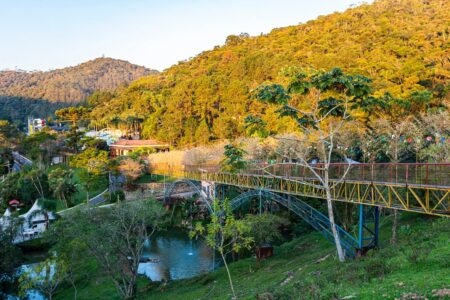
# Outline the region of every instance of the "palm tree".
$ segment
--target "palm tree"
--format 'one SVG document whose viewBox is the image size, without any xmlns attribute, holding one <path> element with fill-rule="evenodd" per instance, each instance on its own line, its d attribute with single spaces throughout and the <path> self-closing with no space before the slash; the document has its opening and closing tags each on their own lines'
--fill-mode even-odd
<svg viewBox="0 0 450 300">
<path fill-rule="evenodd" d="M 44 198 L 45 196 L 45 189 L 46 191 L 45 182 L 45 172 L 41 169 L 33 167 L 28 167 L 24 168 L 24 173 L 23 178 L 28 180 L 31 182 L 39 196 L 39 198 Z"/>
<path fill-rule="evenodd" d="M 49 177 L 49 185 L 52 192 L 54 196 L 64 203 L 65 207 L 68 208 L 69 204 L 69 200 L 77 191 L 76 185 L 73 181 L 73 173 L 71 170 L 67 170 L 62 168 L 58 168 L 50 172 Z"/>
</svg>

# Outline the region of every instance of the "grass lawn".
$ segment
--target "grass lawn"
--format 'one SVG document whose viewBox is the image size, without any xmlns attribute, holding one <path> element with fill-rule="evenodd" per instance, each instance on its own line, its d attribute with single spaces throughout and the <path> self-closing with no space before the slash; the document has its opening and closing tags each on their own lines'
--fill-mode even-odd
<svg viewBox="0 0 450 300">
<path fill-rule="evenodd" d="M 74 172 L 73 180 L 77 186 L 77 191 L 73 197 L 72 201 L 74 206 L 78 204 L 86 202 L 86 188 L 80 176 L 81 170 L 79 169 L 72 169 Z M 91 190 L 89 192 L 89 199 L 99 194 L 105 190 L 108 186 L 108 176 L 106 175 L 99 178 L 94 179 Z M 68 168 L 67 166 L 61 164 L 52 166 L 48 169 L 49 173 L 50 171 L 56 168 Z M 64 205 L 61 201 L 57 201 L 57 211 L 65 209 Z"/>
<path fill-rule="evenodd" d="M 79 169 L 74 169 L 74 181 L 76 182 L 78 190 L 74 197 L 74 204 L 78 204 L 81 203 L 86 202 L 86 194 L 87 194 L 85 186 L 80 177 L 81 170 Z M 106 174 L 105 176 L 98 178 L 94 179 L 91 190 L 89 192 L 89 198 L 91 198 L 99 194 L 108 188 L 108 177 Z"/>
<path fill-rule="evenodd" d="M 372 251 L 365 257 L 343 263 L 338 262 L 333 245 L 325 240 L 321 235 L 315 232 L 304 235 L 275 248 L 275 256 L 262 262 L 260 267 L 256 269 L 255 258 L 247 258 L 229 265 L 239 299 L 262 299 L 343 299 L 392 299 L 396 298 L 415 299 L 420 298 L 401 298 L 409 293 L 434 299 L 433 290 L 450 288 L 450 220 L 443 218 L 435 218 L 412 214 L 403 214 L 398 234 L 399 242 L 395 245 L 389 245 L 391 223 L 389 219 L 383 222 L 381 230 L 381 246 L 379 250 Z M 142 278 L 139 284 L 137 299 L 165 299 L 169 300 L 210 299 L 231 299 L 226 271 L 221 268 L 215 272 L 190 279 L 170 282 L 167 284 L 152 282 Z M 107 277 L 101 276 L 98 271 L 92 270 L 92 276 L 88 281 L 80 283 L 78 289 L 78 299 L 118 299 L 116 291 Z M 58 293 L 56 299 L 68 299 L 73 297 L 73 291 L 69 287 Z"/>
</svg>

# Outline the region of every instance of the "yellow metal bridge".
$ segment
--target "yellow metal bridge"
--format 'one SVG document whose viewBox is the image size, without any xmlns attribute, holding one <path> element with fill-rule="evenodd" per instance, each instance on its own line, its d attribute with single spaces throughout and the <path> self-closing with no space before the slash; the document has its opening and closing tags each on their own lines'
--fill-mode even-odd
<svg viewBox="0 0 450 300">
<path fill-rule="evenodd" d="M 381 207 L 441 216 L 450 216 L 450 164 L 414 164 L 404 163 L 358 164 L 342 164 L 338 163 L 329 165 L 329 174 L 332 198 L 336 201 Z M 326 199 L 325 191 L 318 178 L 309 168 L 293 163 L 281 163 L 283 164 L 268 165 L 262 164 L 234 173 L 221 172 L 219 165 L 185 165 L 151 164 L 151 173 L 194 180 L 199 180 L 253 189 L 263 189 L 278 193 L 289 194 L 299 196 Z M 318 164 L 314 166 L 319 173 L 324 171 Z"/>
</svg>

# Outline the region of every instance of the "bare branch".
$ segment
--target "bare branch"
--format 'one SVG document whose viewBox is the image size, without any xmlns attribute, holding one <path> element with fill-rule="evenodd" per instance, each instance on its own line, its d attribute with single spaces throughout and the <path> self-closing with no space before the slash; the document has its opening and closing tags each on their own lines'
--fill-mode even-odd
<svg viewBox="0 0 450 300">
<path fill-rule="evenodd" d="M 341 178 L 336 181 L 334 181 L 332 185 L 331 184 L 330 189 L 334 189 L 337 185 L 344 181 L 346 177 L 352 166 L 352 165 L 349 161 L 346 169 L 344 172 L 343 176 L 341 176 Z"/>
</svg>

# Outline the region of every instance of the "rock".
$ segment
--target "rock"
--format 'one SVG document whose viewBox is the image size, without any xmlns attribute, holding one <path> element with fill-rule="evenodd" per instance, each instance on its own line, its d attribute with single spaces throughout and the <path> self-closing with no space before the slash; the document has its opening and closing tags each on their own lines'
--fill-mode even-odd
<svg viewBox="0 0 450 300">
<path fill-rule="evenodd" d="M 429 299 L 419 294 L 414 293 L 410 292 L 412 293 L 408 293 L 402 294 L 401 298 L 396 298 L 396 300 L 425 300 Z"/>
<path fill-rule="evenodd" d="M 317 264 L 327 259 L 330 255 L 330 254 L 327 255 L 315 261 L 316 265 Z"/>
<path fill-rule="evenodd" d="M 433 296 L 441 298 L 446 298 L 446 296 L 450 296 L 450 289 L 447 289 L 443 288 L 445 289 L 433 290 L 432 289 Z"/>
<path fill-rule="evenodd" d="M 274 297 L 271 293 L 267 292 L 260 294 L 257 295 L 257 300 L 273 300 L 274 298 Z"/>
<path fill-rule="evenodd" d="M 283 286 L 287 284 L 291 281 L 294 276 L 294 273 L 292 271 L 288 271 L 288 272 L 283 273 L 288 276 L 280 285 Z"/>
<path fill-rule="evenodd" d="M 289 276 L 293 276 L 294 274 L 294 272 L 290 271 L 288 271 L 284 273 L 284 275 Z"/>
</svg>

